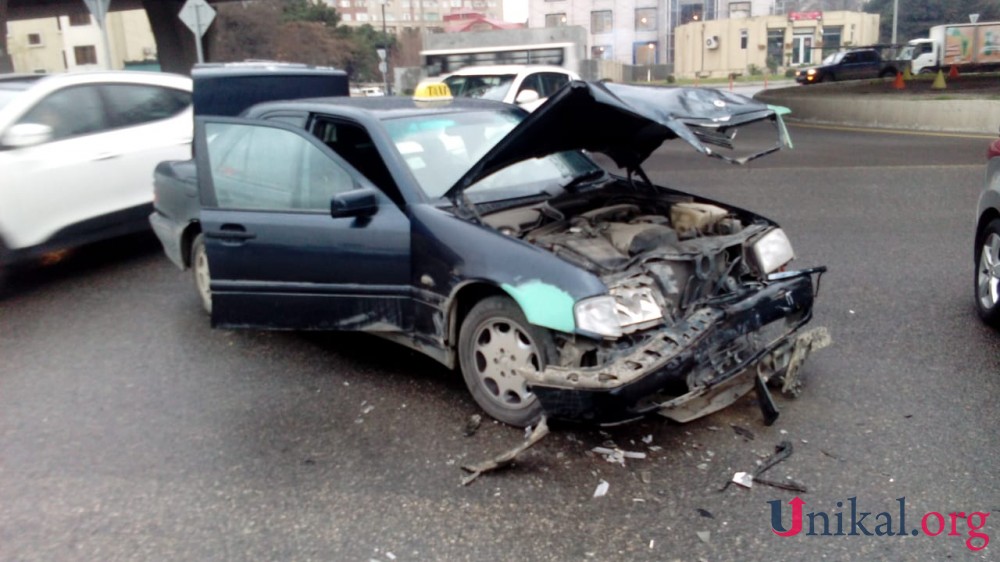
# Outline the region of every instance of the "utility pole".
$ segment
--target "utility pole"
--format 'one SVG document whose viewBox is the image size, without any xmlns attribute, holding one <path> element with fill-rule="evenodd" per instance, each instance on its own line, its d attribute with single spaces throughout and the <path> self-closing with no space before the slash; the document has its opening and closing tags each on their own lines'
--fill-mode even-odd
<svg viewBox="0 0 1000 562">
<path fill-rule="evenodd" d="M 894 45 L 897 43 L 897 35 L 898 13 L 898 0 L 893 0 L 893 9 L 892 32 L 891 39 L 890 43 Z"/>
<path fill-rule="evenodd" d="M 379 64 L 379 68 L 383 74 L 384 80 L 385 95 L 387 96 L 391 95 L 389 76 L 388 72 L 389 52 L 387 29 L 385 11 L 388 0 L 381 0 L 381 11 L 383 34 L 383 48 L 379 53 L 381 60 Z"/>
</svg>

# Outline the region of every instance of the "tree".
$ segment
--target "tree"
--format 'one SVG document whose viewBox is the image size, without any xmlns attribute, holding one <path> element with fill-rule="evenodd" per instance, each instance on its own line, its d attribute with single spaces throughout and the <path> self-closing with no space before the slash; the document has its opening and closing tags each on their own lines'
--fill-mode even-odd
<svg viewBox="0 0 1000 562">
<path fill-rule="evenodd" d="M 336 10 L 321 2 L 316 4 L 310 0 L 259 0 L 254 2 L 222 3 L 217 5 L 219 11 L 209 47 L 212 61 L 232 61 L 253 58 L 297 62 L 321 66 L 332 66 L 345 70 L 353 81 L 381 82 L 381 78 L 376 48 L 394 49 L 395 37 L 385 34 L 366 24 L 359 27 L 340 26 L 340 17 Z"/>
<path fill-rule="evenodd" d="M 897 42 L 903 43 L 908 40 L 927 36 L 930 27 L 943 24 L 969 22 L 969 14 L 980 13 L 979 21 L 990 21 L 1000 19 L 1000 3 L 995 0 L 898 0 Z M 892 38 L 893 0 L 871 0 L 865 8 L 866 12 L 880 14 L 880 37 L 887 42 Z"/>
</svg>

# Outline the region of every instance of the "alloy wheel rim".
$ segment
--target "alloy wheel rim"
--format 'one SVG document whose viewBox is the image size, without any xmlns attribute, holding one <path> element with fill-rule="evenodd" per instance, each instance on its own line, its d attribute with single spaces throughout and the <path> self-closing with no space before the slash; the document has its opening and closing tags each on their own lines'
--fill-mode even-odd
<svg viewBox="0 0 1000 562">
<path fill-rule="evenodd" d="M 475 372 L 481 387 L 486 390 L 490 400 L 506 409 L 520 409 L 532 406 L 537 399 L 528 389 L 526 379 L 518 372 L 522 370 L 541 371 L 541 361 L 536 347 L 525 329 L 508 319 L 491 319 L 483 323 L 476 332 L 473 357 Z"/>
<path fill-rule="evenodd" d="M 206 306 L 210 306 L 211 301 L 210 282 L 210 275 L 207 257 L 203 249 L 197 253 L 195 260 L 195 275 L 198 292 Z"/>
<path fill-rule="evenodd" d="M 992 232 L 984 242 L 981 252 L 977 282 L 977 290 L 981 306 L 987 310 L 992 309 L 1000 300 L 1000 235 Z"/>
</svg>

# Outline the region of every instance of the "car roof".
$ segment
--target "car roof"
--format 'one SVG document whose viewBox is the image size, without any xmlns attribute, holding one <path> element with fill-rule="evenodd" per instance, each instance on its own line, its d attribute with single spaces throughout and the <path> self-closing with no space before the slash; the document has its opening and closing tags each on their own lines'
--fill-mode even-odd
<svg viewBox="0 0 1000 562">
<path fill-rule="evenodd" d="M 189 77 L 177 74 L 163 72 L 141 71 L 116 71 L 101 70 L 97 71 L 75 71 L 43 75 L 35 84 L 58 87 L 62 85 L 110 82 L 148 84 L 172 87 L 192 91 L 192 82 Z"/>
<path fill-rule="evenodd" d="M 276 110 L 296 110 L 314 113 L 361 113 L 368 114 L 379 120 L 425 115 L 452 113 L 458 111 L 493 110 L 511 111 L 515 107 L 499 101 L 468 98 L 457 98 L 445 101 L 419 102 L 410 97 L 394 96 L 383 96 L 379 97 L 336 97 L 267 102 L 258 104 L 247 110 L 245 116 L 251 118 Z"/>
<path fill-rule="evenodd" d="M 574 74 L 573 72 L 561 67 L 550 65 L 532 65 L 497 65 L 467 66 L 449 73 L 449 76 L 478 75 L 491 74 L 515 74 L 527 71 L 537 71 L 556 72 L 566 74 Z"/>
</svg>

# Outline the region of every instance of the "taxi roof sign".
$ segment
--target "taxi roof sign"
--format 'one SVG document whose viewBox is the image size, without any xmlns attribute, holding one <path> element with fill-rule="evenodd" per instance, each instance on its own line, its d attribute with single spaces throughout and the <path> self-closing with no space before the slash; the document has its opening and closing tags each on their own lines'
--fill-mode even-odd
<svg viewBox="0 0 1000 562">
<path fill-rule="evenodd" d="M 453 97 L 449 87 L 444 82 L 429 82 L 418 85 L 412 98 L 416 101 L 443 101 L 452 100 Z"/>
</svg>

